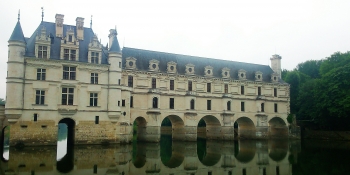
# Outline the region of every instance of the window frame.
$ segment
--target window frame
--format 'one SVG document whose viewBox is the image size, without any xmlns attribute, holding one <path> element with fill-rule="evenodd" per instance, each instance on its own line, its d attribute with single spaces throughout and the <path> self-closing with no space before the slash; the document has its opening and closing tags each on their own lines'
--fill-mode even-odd
<svg viewBox="0 0 350 175">
<path fill-rule="evenodd" d="M 228 84 L 224 84 L 224 93 L 227 94 L 228 94 Z"/>
<path fill-rule="evenodd" d="M 99 52 L 96 52 L 92 51 L 91 54 L 91 63 L 95 64 L 99 64 Z"/>
<path fill-rule="evenodd" d="M 174 90 L 174 80 L 170 80 L 170 90 Z"/>
<path fill-rule="evenodd" d="M 90 99 L 89 97 L 90 101 L 89 106 L 94 107 L 98 106 L 98 93 L 94 92 L 90 93 Z"/>
<path fill-rule="evenodd" d="M 195 109 L 195 100 L 193 99 L 191 99 L 190 104 L 190 109 L 193 110 Z"/>
<path fill-rule="evenodd" d="M 261 96 L 262 95 L 261 91 L 261 87 L 259 85 L 258 90 L 258 96 Z"/>
<path fill-rule="evenodd" d="M 211 100 L 207 100 L 207 110 L 211 110 L 212 109 L 211 106 Z"/>
<path fill-rule="evenodd" d="M 188 91 L 192 91 L 193 90 L 192 85 L 192 81 L 188 81 Z"/>
<path fill-rule="evenodd" d="M 74 105 L 74 92 L 75 88 L 69 87 L 62 87 L 61 100 L 61 105 Z M 66 92 L 63 91 L 66 90 Z M 66 96 L 65 98 L 63 97 Z"/>
<path fill-rule="evenodd" d="M 211 83 L 207 83 L 207 92 L 211 92 Z"/>
<path fill-rule="evenodd" d="M 156 81 L 156 78 L 152 78 L 152 89 L 156 89 L 156 83 L 157 85 Z"/>
<path fill-rule="evenodd" d="M 265 104 L 263 103 L 261 103 L 261 112 L 265 112 Z"/>
<path fill-rule="evenodd" d="M 152 102 L 152 108 L 153 108 L 157 109 L 158 107 L 158 98 L 157 97 L 153 97 Z"/>
<path fill-rule="evenodd" d="M 169 98 L 169 109 L 174 109 L 175 104 L 174 103 L 174 98 Z"/>
<path fill-rule="evenodd" d="M 98 73 L 91 73 L 90 85 L 91 84 L 98 84 Z"/>
<path fill-rule="evenodd" d="M 38 47 L 38 58 L 42 58 L 47 59 L 48 57 L 47 53 L 48 55 L 48 46 L 40 45 Z"/>
<path fill-rule="evenodd" d="M 245 91 L 244 93 L 245 90 L 244 87 L 245 89 L 244 85 L 241 85 L 241 95 L 244 95 Z"/>
<path fill-rule="evenodd" d="M 128 75 L 128 87 L 133 87 L 133 76 L 132 75 Z M 119 80 L 119 82 L 120 82 L 120 81 Z"/>
<path fill-rule="evenodd" d="M 45 90 L 43 90 L 39 89 L 35 91 L 35 104 L 38 105 L 45 105 Z"/>
<path fill-rule="evenodd" d="M 232 106 L 231 102 L 232 101 L 227 101 L 227 111 L 231 111 L 231 104 Z"/>
<path fill-rule="evenodd" d="M 277 92 L 277 88 L 274 88 L 274 97 L 277 97 L 278 96 Z"/>
<path fill-rule="evenodd" d="M 77 70 L 76 72 L 76 67 L 74 66 L 63 66 L 63 79 L 66 80 L 76 80 L 76 74 Z M 67 70 L 64 69 L 67 68 Z"/>
<path fill-rule="evenodd" d="M 274 112 L 277 113 L 278 113 L 278 104 L 276 103 L 274 103 Z"/>
<path fill-rule="evenodd" d="M 76 59 L 77 51 L 76 49 L 65 48 L 63 54 L 63 58 L 64 60 L 77 61 Z"/>
<path fill-rule="evenodd" d="M 245 102 L 241 102 L 241 112 L 244 112 L 245 110 Z"/>
<path fill-rule="evenodd" d="M 46 80 L 46 69 L 38 68 L 37 69 L 37 80 Z"/>
</svg>

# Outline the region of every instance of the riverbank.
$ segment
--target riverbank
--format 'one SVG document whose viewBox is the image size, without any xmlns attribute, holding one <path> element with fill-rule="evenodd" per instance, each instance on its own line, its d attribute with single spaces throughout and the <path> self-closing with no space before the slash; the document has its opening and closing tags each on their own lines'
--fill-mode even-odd
<svg viewBox="0 0 350 175">
<path fill-rule="evenodd" d="M 328 131 L 314 130 L 305 128 L 302 132 L 302 138 L 305 139 L 311 139 L 328 140 L 335 140 L 346 141 L 350 141 L 350 131 Z"/>
</svg>

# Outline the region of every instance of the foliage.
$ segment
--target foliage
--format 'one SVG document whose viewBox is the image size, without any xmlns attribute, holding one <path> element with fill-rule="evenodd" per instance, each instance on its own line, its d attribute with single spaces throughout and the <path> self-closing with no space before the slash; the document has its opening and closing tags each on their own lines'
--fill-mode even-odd
<svg viewBox="0 0 350 175">
<path fill-rule="evenodd" d="M 5 105 L 6 101 L 4 99 L 0 98 L 0 105 Z"/>
<path fill-rule="evenodd" d="M 290 124 L 294 123 L 293 122 L 293 114 L 288 114 L 287 118 L 287 122 Z"/>
<path fill-rule="evenodd" d="M 283 70 L 282 74 L 283 80 L 290 84 L 290 98 L 291 114 L 297 114 L 297 120 L 305 120 L 310 121 L 320 129 L 333 130 L 346 130 L 350 124 L 350 119 L 349 115 L 350 111 L 350 52 L 342 53 L 338 52 L 325 59 L 317 61 L 315 60 L 310 60 L 300 64 L 292 71 Z"/>
</svg>

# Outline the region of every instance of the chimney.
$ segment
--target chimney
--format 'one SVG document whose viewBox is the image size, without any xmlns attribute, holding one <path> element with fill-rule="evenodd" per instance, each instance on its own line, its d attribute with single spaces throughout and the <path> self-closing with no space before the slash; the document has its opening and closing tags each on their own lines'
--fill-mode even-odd
<svg viewBox="0 0 350 175">
<path fill-rule="evenodd" d="M 110 32 L 109 36 L 108 34 L 109 39 L 109 43 L 108 46 L 111 47 L 111 44 L 112 46 L 114 36 L 118 35 L 117 34 L 117 33 L 116 29 L 111 29 L 109 30 Z"/>
<path fill-rule="evenodd" d="M 274 54 L 276 55 L 272 55 L 271 59 L 270 57 L 271 63 L 271 67 L 274 72 L 278 74 L 279 78 L 281 78 L 281 61 L 282 57 L 280 55 Z"/>
<path fill-rule="evenodd" d="M 62 39 L 63 35 L 63 27 L 64 15 L 60 14 L 56 14 L 55 16 L 56 20 L 56 37 L 61 37 Z"/>
<path fill-rule="evenodd" d="M 79 40 L 83 40 L 84 38 L 84 18 L 78 17 L 76 19 L 76 27 L 77 39 Z"/>
</svg>

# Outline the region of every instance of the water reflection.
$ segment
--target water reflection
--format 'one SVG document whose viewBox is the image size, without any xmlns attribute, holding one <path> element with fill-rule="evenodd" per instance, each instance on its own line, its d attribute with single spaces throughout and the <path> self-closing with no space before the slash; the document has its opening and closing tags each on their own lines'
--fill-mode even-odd
<svg viewBox="0 0 350 175">
<path fill-rule="evenodd" d="M 290 147 L 294 145 L 287 141 L 247 141 L 225 142 L 198 140 L 198 142 L 174 142 L 170 139 L 166 137 L 162 138 L 160 143 L 135 143 L 131 145 L 89 146 L 81 146 L 69 147 L 64 155 L 61 159 L 57 159 L 62 150 L 56 150 L 56 146 L 34 147 L 26 147 L 22 149 L 10 148 L 9 151 L 10 158 L 8 162 L 3 162 L 1 168 L 2 173 L 23 174 L 61 174 L 75 174 L 79 175 L 94 174 L 146 174 L 150 173 L 169 174 L 242 174 L 250 175 L 261 174 L 272 174 L 289 175 L 292 171 L 288 158 L 294 154 Z M 62 149 L 58 145 L 57 149 Z"/>
</svg>

